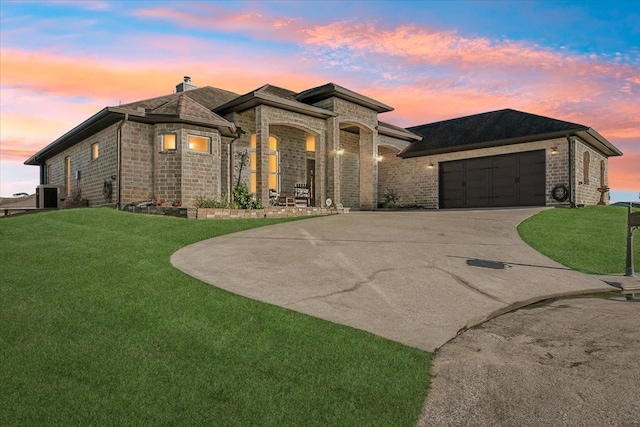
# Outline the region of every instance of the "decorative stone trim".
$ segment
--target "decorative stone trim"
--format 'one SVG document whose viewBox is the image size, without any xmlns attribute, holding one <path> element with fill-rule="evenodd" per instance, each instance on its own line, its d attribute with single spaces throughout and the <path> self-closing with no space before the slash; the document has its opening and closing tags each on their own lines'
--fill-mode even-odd
<svg viewBox="0 0 640 427">
<path fill-rule="evenodd" d="M 190 219 L 239 219 L 262 218 L 278 218 L 308 216 L 322 216 L 349 213 L 350 208 L 329 208 L 309 207 L 305 208 L 283 207 L 269 207 L 269 208 L 249 210 L 237 209 L 209 208 L 187 208 L 187 217 Z"/>
</svg>

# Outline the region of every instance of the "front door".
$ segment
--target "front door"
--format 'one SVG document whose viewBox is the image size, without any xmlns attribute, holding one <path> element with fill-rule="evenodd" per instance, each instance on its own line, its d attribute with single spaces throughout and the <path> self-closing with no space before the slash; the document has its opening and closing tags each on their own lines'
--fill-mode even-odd
<svg viewBox="0 0 640 427">
<path fill-rule="evenodd" d="M 306 159 L 306 183 L 309 189 L 310 199 L 310 206 L 316 206 L 315 197 L 315 160 L 311 159 Z"/>
</svg>

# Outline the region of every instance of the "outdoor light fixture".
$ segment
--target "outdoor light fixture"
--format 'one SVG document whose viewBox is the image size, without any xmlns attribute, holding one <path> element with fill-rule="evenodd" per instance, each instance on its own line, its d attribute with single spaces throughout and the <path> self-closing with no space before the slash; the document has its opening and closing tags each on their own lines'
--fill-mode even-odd
<svg viewBox="0 0 640 427">
<path fill-rule="evenodd" d="M 344 154 L 345 153 L 345 149 L 340 147 L 336 150 L 336 155 L 340 156 Z"/>
<path fill-rule="evenodd" d="M 381 162 L 383 160 L 383 156 L 379 154 L 374 157 L 374 158 L 376 162 Z"/>
<path fill-rule="evenodd" d="M 551 147 L 551 154 L 554 155 L 558 153 L 557 147 Z"/>
<path fill-rule="evenodd" d="M 434 167 L 434 165 L 431 161 L 428 166 L 428 169 L 433 169 Z"/>
</svg>

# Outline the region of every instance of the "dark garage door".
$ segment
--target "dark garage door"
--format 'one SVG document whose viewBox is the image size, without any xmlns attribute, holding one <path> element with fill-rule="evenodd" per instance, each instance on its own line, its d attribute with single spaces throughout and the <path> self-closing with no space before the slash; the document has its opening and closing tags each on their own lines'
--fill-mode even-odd
<svg viewBox="0 0 640 427">
<path fill-rule="evenodd" d="M 526 152 L 445 162 L 439 164 L 440 208 L 506 207 L 511 206 L 536 206 L 545 205 L 545 150 Z"/>
</svg>

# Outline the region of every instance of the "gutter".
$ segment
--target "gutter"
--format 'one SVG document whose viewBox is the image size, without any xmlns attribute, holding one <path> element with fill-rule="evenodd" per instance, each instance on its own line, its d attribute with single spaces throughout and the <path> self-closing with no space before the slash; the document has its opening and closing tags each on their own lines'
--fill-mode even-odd
<svg viewBox="0 0 640 427">
<path fill-rule="evenodd" d="M 117 169 L 116 175 L 117 193 L 116 209 L 121 210 L 121 188 L 122 154 L 122 129 L 124 125 L 129 119 L 129 114 L 125 112 L 123 119 L 118 126 L 117 131 Z"/>
</svg>

